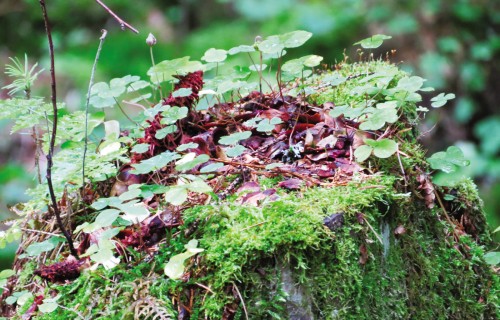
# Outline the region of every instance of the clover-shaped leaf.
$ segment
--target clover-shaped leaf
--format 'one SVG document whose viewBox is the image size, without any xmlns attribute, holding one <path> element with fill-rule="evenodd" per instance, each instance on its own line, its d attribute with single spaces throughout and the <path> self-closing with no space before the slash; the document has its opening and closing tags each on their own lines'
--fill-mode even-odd
<svg viewBox="0 0 500 320">
<path fill-rule="evenodd" d="M 251 131 L 244 131 L 240 132 L 237 132 L 232 134 L 228 136 L 224 136 L 219 139 L 219 143 L 221 144 L 228 145 L 233 145 L 237 144 L 240 140 L 244 140 L 249 138 L 252 134 Z"/>
<path fill-rule="evenodd" d="M 284 34 L 279 36 L 281 42 L 285 48 L 293 48 L 301 46 L 309 39 L 311 38 L 312 34 L 312 33 L 306 31 L 300 30 L 296 31 L 295 31 Z"/>
<path fill-rule="evenodd" d="M 167 60 L 163 61 L 150 68 L 147 73 L 150 77 L 151 82 L 158 83 L 175 80 L 174 75 L 184 75 L 188 73 L 200 70 L 204 71 L 204 66 L 198 61 L 189 61 L 190 57 L 177 58 L 179 59 Z"/>
<path fill-rule="evenodd" d="M 427 159 L 432 169 L 440 170 L 446 173 L 451 173 L 457 171 L 459 167 L 464 167 L 469 165 L 470 161 L 465 158 L 463 153 L 461 149 L 455 146 L 451 146 L 447 148 L 446 152 L 440 152 L 434 153 L 431 157 Z"/>
<path fill-rule="evenodd" d="M 278 36 L 270 36 L 258 44 L 258 47 L 261 52 L 268 54 L 275 54 L 280 55 L 283 50 L 285 47 L 283 43 Z"/>
<path fill-rule="evenodd" d="M 191 95 L 192 93 L 192 89 L 190 88 L 181 88 L 173 92 L 172 93 L 172 97 L 177 98 L 182 97 L 186 97 Z"/>
<path fill-rule="evenodd" d="M 143 153 L 148 151 L 150 146 L 150 145 L 146 143 L 141 143 L 143 144 L 138 144 L 133 147 L 131 151 L 131 152 L 136 153 Z"/>
<path fill-rule="evenodd" d="M 171 162 L 180 158 L 181 156 L 177 153 L 175 153 L 170 151 L 166 151 L 158 155 L 148 159 L 132 165 L 135 169 L 129 171 L 132 173 L 135 174 L 146 174 L 160 169 L 164 167 Z"/>
<path fill-rule="evenodd" d="M 390 139 L 372 140 L 374 139 L 365 139 L 366 145 L 359 146 L 355 151 L 354 154 L 358 162 L 363 162 L 373 153 L 376 157 L 381 158 L 387 158 L 397 152 L 398 146 L 396 142 Z"/>
<path fill-rule="evenodd" d="M 184 118 L 187 116 L 189 109 L 186 107 L 179 107 L 175 106 L 173 107 L 167 108 L 167 110 L 163 111 L 162 114 L 163 118 L 161 120 L 161 124 L 165 124 L 167 125 L 174 124 L 175 122 Z"/>
<path fill-rule="evenodd" d="M 193 169 L 195 167 L 200 164 L 207 162 L 210 158 L 207 154 L 202 154 L 196 157 L 196 153 L 192 152 L 185 155 L 179 160 L 176 163 L 176 170 L 179 171 L 185 171 Z"/>
<path fill-rule="evenodd" d="M 361 123 L 359 128 L 362 130 L 376 130 L 380 129 L 387 123 L 393 123 L 397 121 L 399 117 L 398 117 L 396 108 L 397 102 L 395 101 L 391 101 L 383 104 L 380 104 L 369 113 L 367 119 Z"/>
<path fill-rule="evenodd" d="M 226 50 L 211 48 L 206 51 L 204 55 L 201 59 L 209 63 L 218 63 L 224 61 L 227 57 L 227 52 Z"/>
<path fill-rule="evenodd" d="M 270 132 L 275 129 L 275 125 L 282 123 L 282 121 L 281 119 L 277 117 L 272 117 L 274 118 L 270 119 L 265 118 L 260 121 L 257 126 L 257 131 L 262 132 Z"/>
<path fill-rule="evenodd" d="M 430 100 L 432 101 L 431 106 L 434 108 L 439 108 L 443 106 L 447 103 L 448 100 L 451 100 L 455 98 L 455 94 L 451 93 L 445 95 L 444 93 L 441 93 L 435 97 L 434 97 Z"/>
<path fill-rule="evenodd" d="M 229 50 L 228 51 L 227 53 L 231 55 L 232 55 L 243 52 L 254 52 L 255 50 L 256 49 L 252 46 L 248 45 L 239 45 L 241 46 L 234 47 Z"/>
<path fill-rule="evenodd" d="M 155 138 L 160 140 L 163 139 L 169 134 L 173 133 L 177 131 L 177 126 L 175 125 L 169 125 L 159 130 L 155 133 Z"/>
<path fill-rule="evenodd" d="M 204 251 L 205 249 L 197 248 L 198 244 L 197 240 L 194 239 L 189 241 L 189 243 L 185 245 L 186 251 L 180 254 L 173 256 L 165 266 L 164 273 L 170 278 L 175 280 L 181 278 L 184 273 L 184 265 L 186 260 L 199 253 Z"/>
<path fill-rule="evenodd" d="M 241 145 L 237 145 L 230 148 L 225 149 L 226 155 L 229 157 L 235 157 L 239 156 L 244 153 L 247 149 L 243 146 Z"/>
<path fill-rule="evenodd" d="M 215 162 L 210 164 L 209 164 L 201 168 L 200 171 L 201 173 L 205 173 L 214 172 L 223 167 L 224 165 L 224 164 L 219 162 Z"/>
<path fill-rule="evenodd" d="M 197 148 L 198 146 L 198 144 L 196 143 L 191 142 L 187 143 L 180 145 L 175 149 L 180 152 L 185 151 L 189 149 Z"/>
<path fill-rule="evenodd" d="M 404 90 L 410 92 L 415 92 L 421 89 L 425 80 L 425 79 L 422 78 L 417 76 L 412 76 L 410 77 L 405 77 L 400 79 L 395 89 L 399 89 Z"/>
<path fill-rule="evenodd" d="M 358 42 L 354 43 L 354 45 L 362 45 L 360 46 L 366 49 L 373 49 L 377 48 L 381 46 L 384 40 L 390 39 L 393 37 L 380 34 L 378 34 L 362 40 Z"/>
<path fill-rule="evenodd" d="M 180 205 L 184 203 L 187 199 L 188 195 L 188 192 L 185 186 L 181 185 L 179 186 L 173 186 L 164 194 L 165 200 L 173 205 Z"/>
</svg>

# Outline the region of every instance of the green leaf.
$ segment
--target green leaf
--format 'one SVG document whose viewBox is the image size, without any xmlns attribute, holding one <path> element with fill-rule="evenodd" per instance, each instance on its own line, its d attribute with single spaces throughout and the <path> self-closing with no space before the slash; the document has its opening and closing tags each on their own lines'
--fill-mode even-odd
<svg viewBox="0 0 500 320">
<path fill-rule="evenodd" d="M 261 65 L 251 65 L 249 68 L 249 70 L 257 72 L 265 70 L 267 67 L 266 63 Z"/>
<path fill-rule="evenodd" d="M 134 223 L 139 223 L 141 222 L 150 216 L 150 213 L 145 204 L 141 202 L 137 203 L 131 202 L 127 202 L 129 203 L 125 203 L 115 206 L 125 214 L 121 217 L 124 219 Z"/>
<path fill-rule="evenodd" d="M 186 251 L 180 254 L 173 256 L 165 266 L 164 271 L 166 275 L 170 278 L 175 280 L 181 278 L 184 273 L 184 264 L 186 260 L 199 253 L 204 251 L 205 249 L 197 248 L 198 244 L 197 240 L 194 239 L 189 241 L 189 243 L 185 245 Z"/>
<path fill-rule="evenodd" d="M 185 151 L 189 149 L 197 148 L 199 144 L 191 142 L 189 143 L 183 144 L 178 146 L 176 149 L 176 150 L 180 152 Z"/>
<path fill-rule="evenodd" d="M 139 80 L 130 84 L 127 89 L 127 92 L 135 92 L 141 89 L 148 87 L 149 87 L 152 85 L 148 82 L 143 80 Z"/>
<path fill-rule="evenodd" d="M 367 158 L 368 159 L 371 154 L 373 150 L 374 149 L 370 146 L 366 145 L 360 145 L 354 152 L 354 156 L 356 157 L 356 161 L 360 162 L 364 162 Z"/>
<path fill-rule="evenodd" d="M 224 61 L 227 57 L 227 52 L 226 50 L 211 48 L 206 51 L 204 55 L 201 59 L 209 63 L 219 63 Z"/>
<path fill-rule="evenodd" d="M 136 184 L 129 186 L 128 191 L 125 192 L 118 197 L 122 202 L 128 201 L 139 197 L 141 194 L 140 184 Z"/>
<path fill-rule="evenodd" d="M 160 140 L 163 139 L 169 134 L 173 133 L 177 131 L 177 126 L 175 125 L 169 125 L 159 130 L 155 133 L 155 138 Z"/>
<path fill-rule="evenodd" d="M 93 225 L 97 227 L 93 231 L 99 228 L 105 228 L 111 226 L 112 224 L 117 218 L 120 212 L 119 210 L 113 209 L 108 209 L 101 211 L 94 221 Z"/>
<path fill-rule="evenodd" d="M 421 89 L 425 80 L 425 79 L 422 78 L 417 76 L 414 76 L 410 77 L 405 77 L 400 79 L 395 89 L 399 89 L 410 92 L 415 92 Z"/>
<path fill-rule="evenodd" d="M 284 34 L 279 36 L 280 41 L 286 49 L 287 48 L 295 48 L 303 45 L 306 41 L 312 37 L 312 33 L 306 31 L 298 30 L 299 31 L 295 31 Z"/>
<path fill-rule="evenodd" d="M 208 193 L 213 191 L 211 187 L 203 180 L 201 179 L 197 179 L 188 184 L 187 187 L 190 191 L 200 193 Z"/>
<path fill-rule="evenodd" d="M 446 173 L 451 173 L 457 171 L 459 167 L 464 167 L 469 165 L 470 161 L 465 158 L 463 153 L 461 149 L 455 146 L 449 146 L 446 152 L 437 152 L 427 159 L 432 169 L 440 170 Z"/>
<path fill-rule="evenodd" d="M 0 272 L 0 279 L 6 279 L 16 274 L 15 271 L 14 271 L 10 269 L 5 269 Z"/>
<path fill-rule="evenodd" d="M 181 156 L 177 153 L 169 151 L 164 152 L 147 160 L 140 161 L 142 162 L 135 164 L 131 165 L 135 168 L 129 171 L 132 173 L 135 174 L 146 174 L 160 169 L 164 167 L 171 162 L 180 158 Z"/>
<path fill-rule="evenodd" d="M 110 269 L 114 267 L 119 264 L 120 260 L 119 256 L 115 258 L 113 250 L 109 248 L 99 248 L 98 251 L 90 256 L 91 260 L 97 263 L 97 264 L 101 264 L 103 265 L 105 269 Z"/>
<path fill-rule="evenodd" d="M 445 95 L 444 93 L 441 93 L 437 96 L 432 98 L 431 101 L 432 101 L 431 106 L 435 108 L 439 108 L 443 106 L 447 103 L 448 100 L 451 100 L 455 98 L 455 94 L 451 93 Z"/>
<path fill-rule="evenodd" d="M 362 45 L 360 46 L 366 49 L 374 49 L 380 47 L 384 41 L 385 40 L 393 38 L 382 34 L 378 34 L 362 40 L 358 42 L 354 43 L 354 45 Z"/>
<path fill-rule="evenodd" d="M 183 186 L 173 186 L 164 194 L 165 200 L 173 205 L 180 205 L 184 203 L 187 199 L 188 194 L 187 189 Z"/>
<path fill-rule="evenodd" d="M 263 40 L 262 42 L 258 43 L 258 47 L 261 52 L 269 54 L 275 54 L 280 55 L 283 50 L 284 50 L 285 46 L 284 44 L 278 36 L 270 36 Z"/>
<path fill-rule="evenodd" d="M 239 141 L 247 139 L 251 136 L 251 131 L 244 131 L 240 132 L 237 132 L 232 134 L 228 136 L 224 136 L 219 139 L 219 144 L 230 145 L 234 145 L 238 143 Z"/>
<path fill-rule="evenodd" d="M 141 143 L 143 144 L 138 144 L 133 147 L 131 151 L 131 152 L 136 153 L 143 153 L 148 151 L 150 146 L 150 145 L 146 143 Z"/>
<path fill-rule="evenodd" d="M 235 157 L 239 156 L 244 153 L 247 149 L 243 146 L 241 145 L 237 145 L 235 146 L 230 148 L 226 148 L 225 151 L 227 156 L 230 157 Z"/>
<path fill-rule="evenodd" d="M 190 88 L 181 88 L 173 92 L 172 93 L 172 97 L 176 98 L 181 97 L 186 97 L 191 95 L 192 93 L 192 89 Z"/>
<path fill-rule="evenodd" d="M 186 107 L 179 107 L 175 106 L 173 107 L 167 108 L 167 110 L 163 111 L 162 114 L 163 117 L 160 124 L 164 124 L 168 125 L 176 123 L 175 122 L 184 118 L 187 116 L 189 109 Z"/>
<path fill-rule="evenodd" d="M 484 259 L 487 264 L 495 266 L 499 264 L 500 264 L 500 252 L 489 252 L 484 255 Z"/>
<path fill-rule="evenodd" d="M 252 46 L 248 45 L 239 45 L 241 46 L 234 47 L 229 50 L 228 51 L 227 53 L 231 55 L 232 55 L 243 52 L 243 53 L 250 52 L 254 52 L 255 50 L 256 49 Z"/>
<path fill-rule="evenodd" d="M 323 57 L 316 55 L 309 55 L 301 58 L 303 61 L 304 66 L 311 68 L 315 67 L 319 65 L 323 59 Z"/>
<path fill-rule="evenodd" d="M 147 73 L 150 78 L 151 82 L 155 83 L 155 84 L 167 81 L 171 81 L 175 80 L 174 75 L 185 75 L 188 73 L 197 71 L 201 70 L 202 71 L 204 70 L 204 66 L 198 61 L 189 61 L 190 57 L 177 58 L 179 59 L 167 60 L 163 61 L 150 68 Z"/>
<path fill-rule="evenodd" d="M 258 123 L 257 128 L 256 130 L 260 132 L 270 132 L 273 130 L 274 130 L 276 124 L 282 123 L 281 119 L 277 117 L 275 117 L 270 120 L 266 118 L 263 119 Z"/>
<path fill-rule="evenodd" d="M 218 169 L 223 167 L 224 165 L 224 164 L 219 162 L 215 162 L 210 164 L 209 164 L 205 166 L 200 169 L 200 173 L 205 173 L 214 172 L 218 170 Z"/>
<path fill-rule="evenodd" d="M 365 139 L 365 143 L 373 148 L 373 152 L 376 157 L 381 158 L 387 158 L 394 154 L 398 149 L 398 146 L 396 142 L 390 139 L 383 139 L 379 140 Z"/>
<path fill-rule="evenodd" d="M 58 308 L 58 304 L 54 302 L 49 302 L 45 303 L 42 303 L 42 304 L 38 306 L 39 311 L 43 312 L 44 313 L 50 313 L 54 311 Z"/>
<path fill-rule="evenodd" d="M 393 107 L 387 107 L 389 108 L 373 109 L 372 113 L 368 115 L 366 120 L 360 124 L 360 130 L 376 130 L 380 129 L 387 123 L 393 123 L 398 120 L 397 109 Z"/>
<path fill-rule="evenodd" d="M 37 243 L 33 243 L 26 248 L 26 253 L 30 256 L 39 256 L 41 253 L 53 250 L 56 246 L 57 244 L 65 241 L 65 239 L 61 237 L 57 236 L 58 237 L 52 237 L 42 242 Z"/>
<path fill-rule="evenodd" d="M 185 171 L 193 169 L 195 167 L 200 164 L 207 162 L 210 158 L 207 154 L 202 154 L 196 157 L 196 153 L 192 152 L 185 155 L 179 160 L 176 163 L 176 170 L 179 171 Z"/>
<path fill-rule="evenodd" d="M 273 163 L 266 165 L 265 169 L 267 170 L 271 170 L 282 166 L 285 164 L 282 163 Z"/>
</svg>

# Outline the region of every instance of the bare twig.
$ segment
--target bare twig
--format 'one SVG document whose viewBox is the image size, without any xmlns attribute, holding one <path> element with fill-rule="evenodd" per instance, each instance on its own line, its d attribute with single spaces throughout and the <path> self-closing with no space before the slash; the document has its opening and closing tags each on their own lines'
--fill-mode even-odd
<svg viewBox="0 0 500 320">
<path fill-rule="evenodd" d="M 88 114 L 90 97 L 91 93 L 91 89 L 93 85 L 96 67 L 98 62 L 103 43 L 105 39 L 107 34 L 107 30 L 103 29 L 101 30 L 102 36 L 98 39 L 100 40 L 96 55 L 92 69 L 89 84 L 87 95 L 86 103 L 85 118 L 85 139 L 83 156 L 82 161 L 82 181 L 83 187 L 85 184 L 85 162 L 88 145 Z"/>
<path fill-rule="evenodd" d="M 246 306 L 244 302 L 243 298 L 239 290 L 234 282 L 232 282 L 234 288 L 235 288 L 238 295 L 242 303 L 242 305 L 245 315 L 246 320 L 248 320 L 249 319 L 248 314 L 248 310 L 247 312 Z"/>
<path fill-rule="evenodd" d="M 75 250 L 71 234 L 65 228 L 62 221 L 53 186 L 52 179 L 53 156 L 57 130 L 57 124 L 58 120 L 57 115 L 56 88 L 55 68 L 54 57 L 54 49 L 50 26 L 46 8 L 45 0 L 39 0 L 41 7 L 45 25 L 46 32 L 48 40 L 51 66 L 50 70 L 51 78 L 51 98 L 53 109 L 53 117 L 52 130 L 50 139 L 49 150 L 47 156 L 47 170 L 46 177 L 52 204 L 52 210 L 56 218 L 58 225 L 68 242 L 69 248 L 72 255 L 79 260 L 77 251 Z"/>
<path fill-rule="evenodd" d="M 383 245 L 384 245 L 384 244 L 381 238 L 374 229 L 365 217 L 363 217 L 363 219 L 367 224 L 370 229 L 374 234 L 379 242 Z"/>
<path fill-rule="evenodd" d="M 127 28 L 131 30 L 131 31 L 135 33 L 139 33 L 139 31 L 126 22 L 117 15 L 110 9 L 100 0 L 96 0 L 96 2 L 100 5 L 119 23 L 122 30 L 126 30 L 124 29 Z"/>
</svg>

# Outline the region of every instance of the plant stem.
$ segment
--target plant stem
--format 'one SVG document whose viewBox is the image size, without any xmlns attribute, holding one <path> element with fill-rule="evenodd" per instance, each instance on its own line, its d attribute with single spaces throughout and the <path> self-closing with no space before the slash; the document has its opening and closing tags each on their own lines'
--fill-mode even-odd
<svg viewBox="0 0 500 320">
<path fill-rule="evenodd" d="M 74 247 L 72 236 L 65 228 L 62 221 L 54 190 L 52 180 L 53 157 L 57 128 L 57 113 L 56 90 L 55 65 L 54 60 L 54 50 L 49 19 L 47 14 L 46 5 L 44 0 L 39 0 L 41 7 L 45 25 L 46 32 L 48 40 L 51 66 L 50 72 L 51 76 L 51 98 L 53 109 L 53 121 L 49 149 L 47 156 L 47 170 L 46 177 L 52 204 L 52 210 L 56 217 L 57 223 L 61 231 L 67 240 L 71 254 L 77 259 L 79 259 L 77 252 Z"/>
<path fill-rule="evenodd" d="M 85 118 L 85 136 L 84 149 L 82 163 L 82 187 L 85 186 L 85 162 L 88 145 L 88 123 L 89 103 L 90 99 L 91 89 L 93 85 L 96 67 L 98 62 L 103 43 L 105 39 L 107 34 L 107 30 L 103 29 L 101 30 L 102 36 L 98 39 L 100 40 L 93 66 L 92 68 L 87 95 L 86 103 Z"/>
<path fill-rule="evenodd" d="M 96 2 L 100 5 L 119 23 L 122 30 L 123 30 L 126 28 L 130 29 L 131 31 L 135 33 L 139 33 L 140 32 L 122 19 L 117 15 L 110 9 L 100 0 L 96 0 Z"/>
</svg>

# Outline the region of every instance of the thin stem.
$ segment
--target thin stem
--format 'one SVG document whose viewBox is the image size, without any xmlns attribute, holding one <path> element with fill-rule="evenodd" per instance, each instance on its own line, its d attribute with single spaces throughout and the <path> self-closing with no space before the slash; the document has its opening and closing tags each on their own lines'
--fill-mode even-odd
<svg viewBox="0 0 500 320">
<path fill-rule="evenodd" d="M 74 247 L 74 246 L 71 234 L 65 228 L 62 221 L 53 186 L 52 179 L 53 156 L 57 130 L 57 113 L 56 90 L 55 64 L 54 61 L 54 49 L 49 20 L 47 13 L 45 1 L 43 0 L 39 0 L 41 7 L 45 25 L 46 32 L 48 40 L 51 66 L 50 70 L 51 78 L 51 98 L 53 109 L 53 117 L 52 130 L 50 140 L 49 150 L 47 156 L 47 170 L 46 177 L 52 204 L 52 210 L 55 214 L 58 225 L 68 242 L 69 248 L 72 255 L 77 259 L 79 259 L 77 252 Z"/>
<path fill-rule="evenodd" d="M 102 36 L 98 39 L 100 40 L 96 55 L 93 66 L 91 71 L 91 75 L 88 89 L 86 102 L 85 119 L 85 136 L 84 149 L 82 161 L 82 181 L 83 187 L 85 184 L 85 162 L 88 145 L 88 125 L 89 103 L 90 99 L 91 91 L 94 81 L 95 72 L 104 40 L 105 40 L 107 34 L 107 30 L 103 29 L 101 30 Z"/>
<path fill-rule="evenodd" d="M 96 2 L 100 5 L 119 23 L 122 30 L 126 30 L 124 29 L 127 28 L 131 30 L 133 32 L 138 34 L 140 32 L 122 19 L 117 15 L 110 9 L 100 0 L 96 0 Z"/>
</svg>

